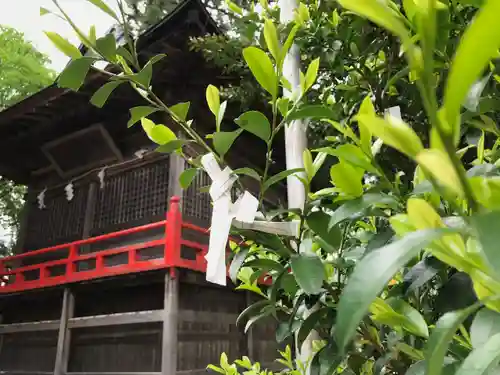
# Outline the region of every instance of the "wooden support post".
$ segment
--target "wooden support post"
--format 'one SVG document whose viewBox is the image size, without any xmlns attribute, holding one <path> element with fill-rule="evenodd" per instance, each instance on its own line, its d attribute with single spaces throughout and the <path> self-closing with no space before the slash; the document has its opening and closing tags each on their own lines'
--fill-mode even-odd
<svg viewBox="0 0 500 375">
<path fill-rule="evenodd" d="M 179 178 L 185 168 L 185 162 L 183 158 L 175 153 L 171 153 L 169 156 L 169 179 L 168 194 L 170 199 L 173 196 L 179 196 L 181 199 L 183 191 L 181 185 L 180 187 Z"/>
<path fill-rule="evenodd" d="M 164 313 L 162 339 L 162 366 L 161 364 L 162 375 L 175 375 L 177 370 L 177 354 L 178 336 L 177 332 L 178 318 L 178 299 L 179 283 L 177 275 L 173 272 L 167 272 L 165 276 L 164 307 Z"/>
<path fill-rule="evenodd" d="M 63 375 L 67 372 L 69 359 L 70 343 L 70 331 L 68 327 L 68 320 L 74 316 L 74 296 L 69 288 L 65 288 L 63 298 L 61 317 L 59 324 L 59 329 L 55 363 L 54 371 L 54 375 Z"/>
</svg>

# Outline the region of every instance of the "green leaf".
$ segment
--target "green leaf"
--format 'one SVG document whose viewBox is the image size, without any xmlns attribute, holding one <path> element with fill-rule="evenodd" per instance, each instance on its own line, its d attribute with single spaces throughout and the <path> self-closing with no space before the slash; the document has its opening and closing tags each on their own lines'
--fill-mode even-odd
<svg viewBox="0 0 500 375">
<path fill-rule="evenodd" d="M 337 117 L 334 111 L 328 107 L 321 105 L 306 105 L 289 113 L 286 119 L 290 121 L 309 118 L 310 119 L 334 119 Z"/>
<path fill-rule="evenodd" d="M 192 141 L 180 139 L 176 139 L 169 142 L 163 145 L 161 145 L 154 151 L 161 153 L 170 153 L 175 151 L 179 149 L 186 144 L 192 142 Z"/>
<path fill-rule="evenodd" d="M 187 189 L 189 187 L 196 176 L 198 169 L 196 168 L 190 168 L 184 170 L 179 177 L 179 182 L 181 186 L 183 189 Z"/>
<path fill-rule="evenodd" d="M 490 32 L 498 29 L 498 19 L 497 15 L 500 14 L 500 2 L 495 0 L 487 0 L 476 15 L 474 21 L 469 25 L 461 39 L 450 69 L 445 90 L 443 107 L 445 111 L 446 121 L 443 125 L 447 126 L 448 132 L 454 135 L 456 141 L 460 131 L 459 117 L 460 115 L 460 108 L 471 86 L 480 76 L 490 61 L 497 53 L 500 46 L 500 32 Z"/>
<path fill-rule="evenodd" d="M 238 175 L 245 175 L 253 178 L 258 181 L 261 181 L 261 178 L 258 172 L 250 168 L 246 167 L 244 168 L 240 168 L 233 171 L 233 174 Z"/>
<path fill-rule="evenodd" d="M 133 65 L 134 61 L 132 55 L 125 46 L 119 46 L 117 50 L 117 54 L 121 56 L 129 63 Z"/>
<path fill-rule="evenodd" d="M 330 172 L 330 176 L 333 183 L 339 190 L 349 196 L 357 198 L 363 194 L 362 178 L 364 173 L 362 169 L 354 167 L 351 165 L 344 162 L 341 162 L 331 167 Z"/>
<path fill-rule="evenodd" d="M 297 347 L 301 347 L 303 342 L 314 328 L 318 324 L 328 316 L 330 312 L 334 312 L 334 310 L 328 307 L 324 307 L 312 312 L 305 320 L 301 325 L 298 332 L 297 337 Z M 327 324 L 332 324 L 331 320 Z"/>
<path fill-rule="evenodd" d="M 421 337 L 428 338 L 429 334 L 428 327 L 426 322 L 424 318 L 420 313 L 420 312 L 407 303 L 402 299 L 398 298 L 391 298 L 386 301 L 394 310 L 397 313 L 401 315 L 405 318 L 402 325 L 406 330 L 416 335 Z"/>
<path fill-rule="evenodd" d="M 316 80 L 319 68 L 320 60 L 319 58 L 315 58 L 310 64 L 306 72 L 305 79 L 305 88 L 304 92 L 306 92 L 312 87 Z"/>
<path fill-rule="evenodd" d="M 254 316 L 260 314 L 263 308 L 269 304 L 269 300 L 260 300 L 247 307 L 246 309 L 242 311 L 236 320 L 236 325 L 239 326 L 242 322 L 242 321 L 248 317 Z"/>
<path fill-rule="evenodd" d="M 228 273 L 230 278 L 234 284 L 236 284 L 238 279 L 238 277 L 237 279 L 238 273 L 246 258 L 250 249 L 248 247 L 244 248 L 240 248 L 239 252 L 235 254 L 230 265 Z"/>
<path fill-rule="evenodd" d="M 64 88 L 69 88 L 76 91 L 82 86 L 85 80 L 87 74 L 91 66 L 96 60 L 95 58 L 87 57 L 82 57 L 75 60 L 71 60 L 70 62 L 63 71 L 60 75 L 58 79 L 58 83 L 59 87 Z"/>
<path fill-rule="evenodd" d="M 306 218 L 307 225 L 314 233 L 320 237 L 325 241 L 331 246 L 337 249 L 340 245 L 342 237 L 342 233 L 338 227 L 333 227 L 329 228 L 330 216 L 324 212 L 320 211 L 310 213 Z"/>
<path fill-rule="evenodd" d="M 470 331 L 470 335 L 473 347 L 477 349 L 478 348 L 486 344 L 489 338 L 500 333 L 500 314 L 486 308 L 482 308 L 476 315 L 471 326 Z"/>
<path fill-rule="evenodd" d="M 213 143 L 214 147 L 218 154 L 222 157 L 226 154 L 236 139 L 241 133 L 243 129 L 241 129 L 231 132 L 217 132 L 213 134 Z"/>
<path fill-rule="evenodd" d="M 190 106 L 190 102 L 181 102 L 169 107 L 169 110 L 175 114 L 180 120 L 185 121 L 187 117 L 187 115 L 189 111 Z"/>
<path fill-rule="evenodd" d="M 229 0 L 225 0 L 226 3 L 229 9 L 235 13 L 242 16 L 243 14 L 243 10 L 238 5 L 233 2 Z"/>
<path fill-rule="evenodd" d="M 304 168 L 298 168 L 294 169 L 291 169 L 282 171 L 277 174 L 272 176 L 264 182 L 263 187 L 263 192 L 276 183 L 296 173 L 304 172 Z"/>
<path fill-rule="evenodd" d="M 116 61 L 116 56 L 117 52 L 116 41 L 114 35 L 110 33 L 96 40 L 96 47 L 98 52 L 109 61 L 114 62 Z"/>
<path fill-rule="evenodd" d="M 427 372 L 426 375 L 440 375 L 448 348 L 457 330 L 467 317 L 479 308 L 481 304 L 477 303 L 467 308 L 447 313 L 439 319 L 426 345 Z"/>
<path fill-rule="evenodd" d="M 292 29 L 291 29 L 283 46 L 281 53 L 280 60 L 278 66 L 281 68 L 285 57 L 292 45 L 294 41 L 296 35 L 301 26 L 297 25 L 294 25 Z"/>
<path fill-rule="evenodd" d="M 438 149 L 424 149 L 416 157 L 417 162 L 428 171 L 441 183 L 460 196 L 463 196 L 462 184 L 457 173 L 448 156 L 445 152 Z"/>
<path fill-rule="evenodd" d="M 46 31 L 44 32 L 46 35 L 56 47 L 59 50 L 67 56 L 73 59 L 78 59 L 82 57 L 80 50 L 75 46 L 71 44 L 68 40 L 62 37 L 58 34 L 54 32 Z"/>
<path fill-rule="evenodd" d="M 260 112 L 256 111 L 248 111 L 239 116 L 235 121 L 235 123 L 245 130 L 255 135 L 263 140 L 263 141 L 268 142 L 270 138 L 271 134 L 271 126 L 269 121 L 265 115 Z"/>
<path fill-rule="evenodd" d="M 485 344 L 473 350 L 462 363 L 455 375 L 487 375 L 492 374 L 492 370 L 496 368 L 500 359 L 500 332 L 498 334 L 491 336 Z"/>
<path fill-rule="evenodd" d="M 39 15 L 42 16 L 47 15 L 45 14 L 50 14 L 53 13 L 49 10 L 43 7 L 40 7 L 39 11 Z"/>
<path fill-rule="evenodd" d="M 314 170 L 312 156 L 311 152 L 306 148 L 303 152 L 303 161 L 304 167 L 308 180 L 308 182 L 310 182 L 314 176 Z"/>
<path fill-rule="evenodd" d="M 269 51 L 276 61 L 279 61 L 280 55 L 280 47 L 276 28 L 271 19 L 266 19 L 264 25 L 264 36 L 266 43 L 267 47 Z"/>
<path fill-rule="evenodd" d="M 388 5 L 388 2 L 384 2 L 369 0 L 338 0 L 341 6 L 368 19 L 374 23 L 390 31 L 397 36 L 405 43 L 409 38 L 409 33 L 405 26 L 401 17 L 397 16 L 395 12 L 392 11 Z"/>
<path fill-rule="evenodd" d="M 403 121 L 392 116 L 389 116 L 385 119 L 379 117 L 368 115 L 357 115 L 357 121 L 363 124 L 376 136 L 381 139 L 384 143 L 413 158 L 424 148 L 419 137 L 408 124 Z"/>
<path fill-rule="evenodd" d="M 115 12 L 102 0 L 86 0 L 89 2 L 94 5 L 113 18 L 117 21 L 120 22 L 120 21 Z"/>
<path fill-rule="evenodd" d="M 325 278 L 325 272 L 323 264 L 320 258 L 315 253 L 306 253 L 302 254 L 293 255 L 291 259 L 291 266 L 293 274 L 298 284 L 303 291 L 308 294 L 317 294 L 321 291 L 323 282 Z"/>
<path fill-rule="evenodd" d="M 354 166 L 375 174 L 379 174 L 378 170 L 372 165 L 371 161 L 367 155 L 358 147 L 352 144 L 344 144 L 334 149 L 330 148 L 326 148 L 320 149 L 330 155 L 335 156 L 343 161 L 348 163 Z"/>
<path fill-rule="evenodd" d="M 177 138 L 174 132 L 164 125 L 158 124 L 160 125 L 155 125 L 152 121 L 146 118 L 142 118 L 141 123 L 146 133 L 151 140 L 159 145 L 164 145 L 168 143 L 177 139 Z"/>
<path fill-rule="evenodd" d="M 366 193 L 360 198 L 348 201 L 335 210 L 330 219 L 329 227 L 332 227 L 341 222 L 347 219 L 356 219 L 361 217 L 368 213 L 369 209 L 372 209 L 376 207 L 380 207 L 387 208 L 385 207 L 397 208 L 398 204 L 397 200 L 394 197 L 380 193 Z"/>
<path fill-rule="evenodd" d="M 95 25 L 91 25 L 89 31 L 89 33 L 88 38 L 91 43 L 95 44 L 96 42 L 96 30 Z"/>
<path fill-rule="evenodd" d="M 220 105 L 220 94 L 218 88 L 212 85 L 209 85 L 206 90 L 206 98 L 208 106 L 211 112 L 217 117 L 219 113 Z"/>
<path fill-rule="evenodd" d="M 158 109 L 150 106 L 137 106 L 139 107 L 134 107 L 130 109 L 130 111 L 131 117 L 127 123 L 127 127 L 131 127 L 132 126 L 140 120 L 145 117 L 146 117 L 155 112 L 159 110 Z"/>
<path fill-rule="evenodd" d="M 425 247 L 446 232 L 442 230 L 425 230 L 414 232 L 399 240 L 369 253 L 358 263 L 350 277 L 342 293 L 338 306 L 338 314 L 335 335 L 339 349 L 343 352 L 354 334 L 359 324 L 368 310 L 371 303 L 386 286 L 393 276 Z"/>
<path fill-rule="evenodd" d="M 122 82 L 123 81 L 110 81 L 105 84 L 98 89 L 93 95 L 90 100 L 90 103 L 99 108 L 102 108 L 108 99 L 111 94 Z"/>
<path fill-rule="evenodd" d="M 243 50 L 243 56 L 250 70 L 260 85 L 275 98 L 277 97 L 278 79 L 275 72 L 273 64 L 265 52 L 256 47 L 248 47 Z"/>
<path fill-rule="evenodd" d="M 500 239 L 500 233 L 496 224 L 500 221 L 500 211 L 493 211 L 487 213 L 474 215 L 470 218 L 470 222 L 475 233 L 477 239 L 481 245 L 482 252 L 493 270 L 500 272 L 500 257 L 498 253 L 498 246 Z"/>
</svg>

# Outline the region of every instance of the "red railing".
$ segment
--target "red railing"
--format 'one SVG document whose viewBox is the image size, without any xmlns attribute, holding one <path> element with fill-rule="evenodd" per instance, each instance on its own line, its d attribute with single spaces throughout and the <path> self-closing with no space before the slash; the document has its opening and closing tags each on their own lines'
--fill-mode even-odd
<svg viewBox="0 0 500 375">
<path fill-rule="evenodd" d="M 0 294 L 53 286 L 113 276 L 167 268 L 174 269 L 178 267 L 202 272 L 206 271 L 206 261 L 204 257 L 208 249 L 207 245 L 186 239 L 182 235 L 183 229 L 196 232 L 200 236 L 208 237 L 208 230 L 183 221 L 179 207 L 179 197 L 172 197 L 166 220 L 103 235 L 0 259 L 0 277 L 2 281 L 0 287 Z M 119 240 L 135 234 L 143 234 L 163 228 L 161 238 L 117 247 L 80 254 L 80 249 L 94 245 L 98 246 L 110 240 Z M 160 254 L 150 259 L 142 259 L 139 255 L 142 250 L 160 248 Z M 181 256 L 181 248 L 193 249 L 195 253 L 194 259 L 186 259 Z M 126 256 L 126 260 L 115 264 L 106 264 L 106 260 L 122 255 Z M 55 260 L 42 260 L 36 263 L 36 257 L 60 257 Z M 81 269 L 80 265 L 85 265 L 89 269 Z M 30 258 L 34 264 L 29 266 Z"/>
</svg>

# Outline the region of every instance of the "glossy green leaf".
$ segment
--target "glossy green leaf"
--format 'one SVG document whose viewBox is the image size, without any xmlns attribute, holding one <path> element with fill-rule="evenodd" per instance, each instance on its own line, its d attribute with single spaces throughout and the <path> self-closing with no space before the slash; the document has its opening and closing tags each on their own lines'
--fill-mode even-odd
<svg viewBox="0 0 500 375">
<path fill-rule="evenodd" d="M 490 337 L 485 344 L 473 350 L 459 368 L 455 375 L 487 375 L 491 374 L 493 369 L 495 369 L 500 361 L 500 332 Z"/>
<path fill-rule="evenodd" d="M 328 107 L 321 105 L 306 105 L 289 113 L 286 120 L 290 121 L 302 119 L 334 119 L 337 117 L 334 111 Z"/>
<path fill-rule="evenodd" d="M 236 325 L 239 326 L 242 322 L 244 319 L 248 319 L 250 317 L 260 314 L 263 308 L 269 304 L 269 301 L 265 300 L 260 300 L 247 307 L 246 309 L 242 311 L 236 320 Z"/>
<path fill-rule="evenodd" d="M 462 184 L 461 183 L 458 175 L 447 154 L 443 151 L 436 149 L 424 149 L 416 157 L 417 162 L 428 171 L 441 183 L 460 196 L 463 196 Z"/>
<path fill-rule="evenodd" d="M 445 90 L 443 107 L 445 111 L 446 121 L 443 125 L 447 126 L 448 133 L 455 135 L 455 140 L 459 133 L 459 124 L 460 108 L 471 86 L 480 76 L 490 61 L 497 53 L 500 46 L 500 32 L 492 32 L 492 30 L 498 30 L 498 14 L 500 14 L 500 2 L 496 0 L 487 0 L 478 12 L 474 20 L 468 27 L 461 39 L 450 69 Z"/>
<path fill-rule="evenodd" d="M 380 193 L 366 193 L 361 197 L 347 202 L 343 204 L 333 212 L 329 223 L 329 227 L 332 227 L 348 219 L 356 219 L 361 217 L 368 213 L 372 209 L 378 207 L 386 208 L 387 207 L 395 208 L 398 206 L 398 202 L 394 197 Z"/>
<path fill-rule="evenodd" d="M 394 310 L 397 313 L 404 317 L 402 324 L 403 328 L 412 333 L 418 336 L 426 338 L 429 336 L 429 332 L 427 324 L 424 318 L 420 313 L 420 312 L 407 303 L 403 299 L 397 298 L 391 298 L 386 301 Z"/>
<path fill-rule="evenodd" d="M 467 308 L 447 313 L 439 319 L 426 345 L 427 372 L 426 375 L 440 375 L 445 360 L 445 356 L 448 350 L 449 345 L 458 329 L 460 325 L 464 322 L 466 318 L 480 307 L 479 302 Z"/>
<path fill-rule="evenodd" d="M 156 125 L 150 120 L 145 117 L 141 119 L 141 124 L 144 130 L 150 139 L 154 142 L 160 145 L 164 145 L 168 143 L 177 139 L 177 138 L 174 132 L 164 125 Z"/>
<path fill-rule="evenodd" d="M 120 81 L 110 81 L 105 84 L 98 89 L 93 95 L 90 100 L 90 103 L 99 108 L 102 108 L 108 99 L 111 94 L 122 82 Z"/>
<path fill-rule="evenodd" d="M 169 110 L 175 114 L 180 120 L 185 121 L 187 117 L 187 115 L 189 111 L 190 106 L 190 102 L 181 102 L 169 107 Z"/>
<path fill-rule="evenodd" d="M 221 124 L 223 120 L 227 105 L 227 101 L 225 101 L 220 104 L 219 111 L 216 117 L 216 122 L 217 130 L 220 131 L 221 125 Z"/>
<path fill-rule="evenodd" d="M 214 147 L 218 154 L 222 157 L 227 153 L 232 145 L 236 139 L 241 133 L 243 129 L 241 129 L 231 132 L 217 132 L 213 134 L 213 143 Z"/>
<path fill-rule="evenodd" d="M 90 3 L 94 5 L 107 14 L 113 18 L 117 21 L 120 22 L 120 21 L 115 12 L 102 0 L 86 0 Z"/>
<path fill-rule="evenodd" d="M 272 62 L 265 52 L 256 47 L 248 47 L 243 50 L 243 56 L 249 68 L 259 84 L 268 92 L 272 95 L 273 99 L 277 97 L 278 81 Z"/>
<path fill-rule="evenodd" d="M 297 168 L 295 169 L 285 170 L 277 174 L 270 177 L 264 182 L 263 187 L 263 191 L 267 190 L 270 187 L 276 183 L 296 173 L 304 172 L 304 168 Z"/>
<path fill-rule="evenodd" d="M 326 307 L 322 307 L 311 313 L 304 321 L 300 326 L 299 330 L 297 334 L 297 346 L 301 347 L 303 342 L 315 327 L 320 323 L 326 318 L 334 313 L 333 309 Z M 330 320 L 328 324 L 333 324 Z"/>
<path fill-rule="evenodd" d="M 367 115 L 358 115 L 357 120 L 364 125 L 377 137 L 383 140 L 384 143 L 413 158 L 424 148 L 419 137 L 408 124 L 403 121 L 392 116 L 389 116 L 385 119 L 378 117 Z"/>
<path fill-rule="evenodd" d="M 342 236 L 340 229 L 336 226 L 329 228 L 330 216 L 324 212 L 320 211 L 310 213 L 306 218 L 307 225 L 316 235 L 320 237 L 325 241 L 331 246 L 335 248 L 339 247 L 341 242 Z"/>
<path fill-rule="evenodd" d="M 338 313 L 335 333 L 337 345 L 343 352 L 355 333 L 360 322 L 368 311 L 370 304 L 385 287 L 397 271 L 403 267 L 423 249 L 429 244 L 444 234 L 444 230 L 425 230 L 412 233 L 399 240 L 369 253 L 358 263 L 350 277 L 342 293 L 338 306 Z"/>
<path fill-rule="evenodd" d="M 220 106 L 220 94 L 218 88 L 212 85 L 209 85 L 206 90 L 206 98 L 208 106 L 211 112 L 217 117 L 219 112 Z"/>
<path fill-rule="evenodd" d="M 301 254 L 293 255 L 291 259 L 291 266 L 293 274 L 298 284 L 303 291 L 308 294 L 317 294 L 321 291 L 323 282 L 325 278 L 325 273 L 323 264 L 320 258 L 315 253 L 305 253 Z"/>
<path fill-rule="evenodd" d="M 91 25 L 89 31 L 89 33 L 88 38 L 91 43 L 95 44 L 96 42 L 96 30 L 95 25 Z"/>
<path fill-rule="evenodd" d="M 255 135 L 263 140 L 263 141 L 268 142 L 270 138 L 271 134 L 271 126 L 269 121 L 265 115 L 260 112 L 256 111 L 248 111 L 239 116 L 235 121 L 235 123 L 245 130 Z"/>
<path fill-rule="evenodd" d="M 65 68 L 58 78 L 58 83 L 59 87 L 64 88 L 68 88 L 73 90 L 78 91 L 83 84 L 89 70 L 92 65 L 96 60 L 95 58 L 87 57 L 82 57 L 75 60 L 71 60 L 69 64 Z"/>
<path fill-rule="evenodd" d="M 357 167 L 372 173 L 379 174 L 378 170 L 373 166 L 369 157 L 358 147 L 352 144 L 343 144 L 334 149 L 332 148 L 322 149 L 330 155 L 335 156 L 343 161 L 348 163 L 355 167 Z"/>
<path fill-rule="evenodd" d="M 182 148 L 185 145 L 192 142 L 192 141 L 181 139 L 177 139 L 169 142 L 156 148 L 155 152 L 164 153 L 171 153 Z"/>
<path fill-rule="evenodd" d="M 239 15 L 243 15 L 243 9 L 241 8 L 235 3 L 229 0 L 225 0 L 225 2 L 230 10 Z"/>
<path fill-rule="evenodd" d="M 47 15 L 45 14 L 50 14 L 53 13 L 49 10 L 43 7 L 40 7 L 39 11 L 39 15 L 42 16 Z"/>
<path fill-rule="evenodd" d="M 340 191 L 352 197 L 360 197 L 363 193 L 362 179 L 364 172 L 362 169 L 354 167 L 351 165 L 344 162 L 341 162 L 331 167 L 330 172 L 330 176 L 333 183 Z"/>
<path fill-rule="evenodd" d="M 130 127 L 132 126 L 140 120 L 145 117 L 146 117 L 155 112 L 159 110 L 158 109 L 154 107 L 148 106 L 137 106 L 139 107 L 134 107 L 130 109 L 130 111 L 131 117 L 127 123 L 127 126 Z"/>
<path fill-rule="evenodd" d="M 110 33 L 96 40 L 96 47 L 98 52 L 104 57 L 108 60 L 112 62 L 116 61 L 116 56 L 117 52 L 116 41 L 114 35 Z"/>
<path fill-rule="evenodd" d="M 236 284 L 238 279 L 237 277 L 238 273 L 244 262 L 248 254 L 249 250 L 248 246 L 247 248 L 240 248 L 239 252 L 235 254 L 231 262 L 228 273 L 230 278 L 233 282 L 235 284 Z"/>
<path fill-rule="evenodd" d="M 296 35 L 301 26 L 297 25 L 294 25 L 292 29 L 290 31 L 283 45 L 283 47 L 281 53 L 281 54 L 279 63 L 280 69 L 282 65 L 285 57 L 289 50 L 293 44 Z"/>
<path fill-rule="evenodd" d="M 402 19 L 391 10 L 387 2 L 382 1 L 364 0 L 338 0 L 341 6 L 368 19 L 378 25 L 390 31 L 397 36 L 404 42 L 409 39 L 409 33 L 404 24 Z"/>
<path fill-rule="evenodd" d="M 307 149 L 306 148 L 303 152 L 303 162 L 305 171 L 307 176 L 308 182 L 310 182 L 314 176 L 314 170 L 312 156 L 311 152 Z"/>
<path fill-rule="evenodd" d="M 258 172 L 253 169 L 246 167 L 242 168 L 240 168 L 233 171 L 233 174 L 240 175 L 245 175 L 253 178 L 258 181 L 262 180 Z"/>
<path fill-rule="evenodd" d="M 500 255 L 498 251 L 498 245 L 500 242 L 500 232 L 498 229 L 497 225 L 500 221 L 500 211 L 494 211 L 475 215 L 470 218 L 470 222 L 475 233 L 477 239 L 481 245 L 482 253 L 490 265 L 492 270 L 500 272 Z"/>
<path fill-rule="evenodd" d="M 56 48 L 67 56 L 73 59 L 78 59 L 82 57 L 80 50 L 66 39 L 61 36 L 55 32 L 45 31 L 45 34 L 51 41 L 56 47 Z"/>
<path fill-rule="evenodd" d="M 264 25 L 264 36 L 266 43 L 267 47 L 269 51 L 276 61 L 279 61 L 280 55 L 280 48 L 277 31 L 274 24 L 271 19 L 266 19 Z"/>
<path fill-rule="evenodd" d="M 117 48 L 117 54 L 123 57 L 128 63 L 133 65 L 134 60 L 131 53 L 129 51 L 125 46 L 121 46 Z"/>
<path fill-rule="evenodd" d="M 319 68 L 320 60 L 319 58 L 315 58 L 310 64 L 307 69 L 305 76 L 305 83 L 304 92 L 307 92 L 313 85 L 316 81 L 317 76 Z"/>
<path fill-rule="evenodd" d="M 132 75 L 131 77 L 134 82 L 138 83 L 146 88 L 150 87 L 153 71 L 153 65 L 160 60 L 166 56 L 165 54 L 159 54 L 152 57 L 146 64 L 139 73 Z"/>
<path fill-rule="evenodd" d="M 183 171 L 179 177 L 179 182 L 181 186 L 183 189 L 187 189 L 189 187 L 196 176 L 198 169 L 196 168 L 188 168 Z"/>
<path fill-rule="evenodd" d="M 500 334 L 500 313 L 490 310 L 486 308 L 482 308 L 476 315 L 471 326 L 470 331 L 470 335 L 472 344 L 474 348 L 479 348 L 484 345 L 485 345 L 489 338 L 495 335 Z"/>
</svg>

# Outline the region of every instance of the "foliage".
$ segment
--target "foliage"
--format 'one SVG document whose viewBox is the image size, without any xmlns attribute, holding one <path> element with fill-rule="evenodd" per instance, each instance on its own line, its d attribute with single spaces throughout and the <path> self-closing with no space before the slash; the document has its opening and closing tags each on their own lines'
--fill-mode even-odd
<svg viewBox="0 0 500 375">
<path fill-rule="evenodd" d="M 10 27 L 0 26 L 0 59 L 1 63 L 0 76 L 0 111 L 14 104 L 54 82 L 55 73 L 45 66 L 49 61 L 47 57 L 35 49 L 31 43 L 25 40 L 23 34 Z"/>
<path fill-rule="evenodd" d="M 55 73 L 46 67 L 49 62 L 48 57 L 37 51 L 30 42 L 25 40 L 23 34 L 10 27 L 0 26 L 0 111 L 5 109 L 54 82 Z M 23 202 L 25 187 L 17 186 L 7 179 L 0 177 L 0 226 L 9 232 L 10 241 L 14 241 L 19 229 L 19 217 Z M 3 246 L 9 246 L 12 244 L 8 243 Z"/>
<path fill-rule="evenodd" d="M 245 240 L 235 249 L 230 271 L 231 277 L 240 281 L 236 289 L 251 290 L 264 298 L 243 311 L 237 323 L 246 322 L 245 330 L 261 319 L 272 316 L 278 322 L 277 341 L 296 334 L 299 345 L 313 329 L 320 335 L 317 350 L 307 365 L 313 374 L 488 374 L 499 371 L 500 286 L 497 225 L 500 218 L 499 130 L 494 106 L 484 106 L 484 102 L 497 102 L 497 90 L 487 79 L 495 76 L 500 34 L 496 16 L 500 11 L 499 1 L 485 0 L 479 9 L 453 1 L 406 1 L 339 0 L 324 6 L 299 4 L 296 20 L 289 25 L 276 24 L 276 9 L 264 2 L 263 11 L 255 24 L 264 31 L 259 41 L 242 49 L 242 58 L 270 108 L 267 114 L 248 110 L 235 120 L 241 129 L 231 132 L 221 129 L 226 106 L 216 86 L 207 87 L 207 101 L 214 118 L 214 134 L 204 140 L 191 125 L 187 102 L 169 108 L 150 90 L 151 68 L 158 56 L 139 67 L 133 41 L 127 43 L 127 53 L 112 48 L 105 50 L 74 29 L 98 56 L 124 72 L 121 76 L 104 70 L 112 82 L 129 83 L 144 99 L 148 105 L 131 109 L 131 125 L 140 121 L 147 134 L 161 149 L 183 155 L 184 144 L 165 125 L 156 124 L 147 118 L 153 111 L 164 111 L 185 131 L 188 140 L 199 144 L 204 152 L 214 153 L 220 165 L 235 139 L 245 130 L 267 146 L 265 171 L 261 174 L 246 167 L 238 172 L 254 177 L 260 184 L 259 203 L 268 189 L 291 174 L 301 179 L 308 194 L 304 209 L 270 212 L 260 206 L 268 220 L 299 223 L 299 235 L 285 236 L 249 230 L 234 230 Z M 274 140 L 289 121 L 311 119 L 326 123 L 334 137 L 326 137 L 323 147 L 304 151 L 304 168 L 269 175 Z M 326 35 L 324 45 L 333 46 L 339 26 L 350 32 L 342 37 L 343 53 L 331 60 L 326 57 L 305 61 L 300 84 L 290 99 L 282 96 L 283 89 L 292 89 L 283 75 L 283 60 L 297 32 L 306 33 L 313 13 L 317 19 L 328 20 L 316 32 Z M 60 84 L 78 90 L 92 62 L 77 56 L 61 76 Z M 221 364 L 210 368 L 224 374 L 236 374 L 240 365 L 251 373 L 263 373 L 254 363 L 232 364 L 222 355 Z M 331 162 L 329 186 L 315 192 L 311 183 L 327 160 Z M 392 150 L 392 174 L 382 166 L 381 144 Z M 385 112 L 387 106 L 397 103 L 402 107 L 403 119 Z M 191 170 L 181 178 L 183 186 L 188 186 L 195 172 Z M 304 373 L 304 367 L 291 363 L 289 373 Z M 202 169 L 198 158 L 188 159 L 194 169 Z M 472 147 L 467 144 L 479 129 L 479 136 Z M 263 276 L 270 281 L 269 287 L 256 282 Z M 324 85 L 330 85 L 330 94 L 325 97 Z M 100 105 L 105 102 L 100 88 Z"/>
</svg>

